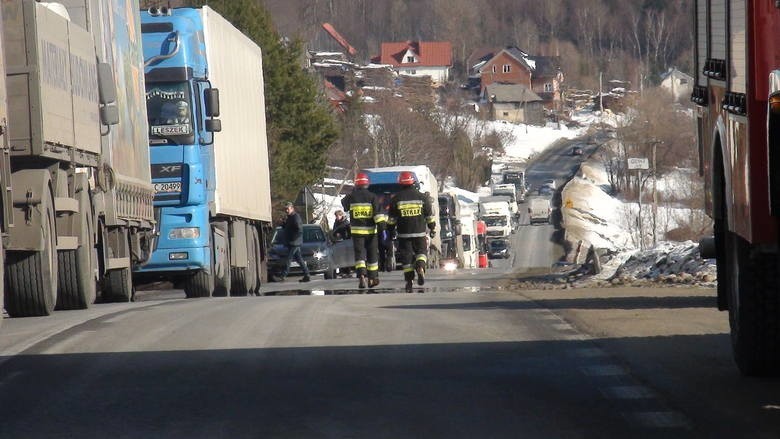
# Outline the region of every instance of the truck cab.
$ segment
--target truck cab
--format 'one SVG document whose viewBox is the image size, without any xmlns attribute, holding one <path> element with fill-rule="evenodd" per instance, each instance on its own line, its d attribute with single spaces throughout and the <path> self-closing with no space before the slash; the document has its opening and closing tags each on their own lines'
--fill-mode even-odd
<svg viewBox="0 0 780 439">
<path fill-rule="evenodd" d="M 479 205 L 480 219 L 486 224 L 486 232 L 487 238 L 495 238 L 499 237 L 506 238 L 510 236 L 514 231 L 513 226 L 513 217 L 509 205 L 510 201 L 508 197 L 502 196 L 480 197 Z"/>
</svg>

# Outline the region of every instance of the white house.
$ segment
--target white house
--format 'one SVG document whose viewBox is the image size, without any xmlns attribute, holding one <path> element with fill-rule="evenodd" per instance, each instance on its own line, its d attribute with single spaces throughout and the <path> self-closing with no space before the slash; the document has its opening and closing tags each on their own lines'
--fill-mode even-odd
<svg viewBox="0 0 780 439">
<path fill-rule="evenodd" d="M 382 43 L 380 55 L 372 58 L 372 63 L 389 65 L 399 74 L 414 76 L 430 76 L 434 84 L 443 84 L 449 80 L 449 71 L 452 66 L 452 47 L 450 42 L 442 42 L 407 41 L 403 42 L 390 42 Z"/>
<path fill-rule="evenodd" d="M 661 75 L 661 87 L 670 92 L 676 102 L 688 99 L 691 95 L 693 88 L 693 77 L 674 68 L 669 68 L 668 71 Z"/>
</svg>

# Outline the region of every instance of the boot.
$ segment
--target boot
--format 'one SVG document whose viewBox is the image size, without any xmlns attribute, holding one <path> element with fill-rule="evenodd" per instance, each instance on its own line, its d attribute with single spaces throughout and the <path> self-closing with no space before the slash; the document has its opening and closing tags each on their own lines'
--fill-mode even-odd
<svg viewBox="0 0 780 439">
<path fill-rule="evenodd" d="M 378 278 L 370 278 L 368 281 L 368 286 L 369 288 L 373 288 L 377 286 L 380 283 Z"/>
<path fill-rule="evenodd" d="M 304 275 L 299 281 L 300 282 L 308 282 L 310 281 L 310 277 L 308 275 Z"/>
<path fill-rule="evenodd" d="M 424 285 L 425 281 L 425 267 L 423 263 L 422 263 L 417 262 L 415 270 L 417 274 L 417 282 L 420 286 Z"/>
<path fill-rule="evenodd" d="M 411 279 L 407 279 L 406 281 L 405 288 L 406 293 L 412 293 L 413 291 L 413 283 Z"/>
<path fill-rule="evenodd" d="M 365 289 L 366 287 L 366 276 L 362 274 L 359 277 L 359 281 L 358 288 L 361 289 Z"/>
</svg>

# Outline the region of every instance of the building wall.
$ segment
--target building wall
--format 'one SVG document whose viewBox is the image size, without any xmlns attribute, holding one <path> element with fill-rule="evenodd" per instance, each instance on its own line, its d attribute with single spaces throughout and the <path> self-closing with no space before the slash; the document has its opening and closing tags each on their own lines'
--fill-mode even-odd
<svg viewBox="0 0 780 439">
<path fill-rule="evenodd" d="M 526 123 L 534 125 L 542 125 L 544 120 L 543 102 L 529 102 L 525 104 L 519 103 L 493 103 L 491 109 L 491 114 L 494 120 L 503 120 L 514 123 Z"/>
<path fill-rule="evenodd" d="M 524 84 L 530 88 L 532 87 L 530 73 L 528 69 L 515 59 L 504 52 L 503 52 L 486 64 L 481 70 L 482 87 L 497 82 L 517 84 Z M 503 72 L 504 65 L 509 65 L 511 70 L 507 73 Z M 495 65 L 495 72 L 492 71 Z"/>
<path fill-rule="evenodd" d="M 398 66 L 394 69 L 400 74 L 415 76 L 430 76 L 433 82 L 437 84 L 446 83 L 449 79 L 449 67 L 430 67 L 426 66 L 422 67 L 418 66 Z"/>
</svg>

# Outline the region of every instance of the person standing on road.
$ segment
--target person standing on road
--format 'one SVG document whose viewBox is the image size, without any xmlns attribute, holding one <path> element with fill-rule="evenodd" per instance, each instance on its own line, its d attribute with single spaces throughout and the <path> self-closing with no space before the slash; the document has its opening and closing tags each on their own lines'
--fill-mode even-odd
<svg viewBox="0 0 780 439">
<path fill-rule="evenodd" d="M 279 281 L 283 281 L 289 273 L 291 262 L 293 259 L 299 264 L 303 271 L 304 275 L 299 282 L 310 282 L 309 271 L 306 262 L 302 259 L 301 246 L 303 242 L 303 225 L 301 217 L 296 211 L 293 203 L 287 202 L 285 208 L 287 216 L 283 217 L 283 221 L 281 226 L 285 245 L 288 251 L 287 257 L 284 270 L 281 274 Z"/>
<path fill-rule="evenodd" d="M 435 219 L 433 212 L 431 197 L 420 192 L 415 186 L 415 177 L 411 172 L 405 171 L 400 173 L 398 182 L 404 188 L 396 194 L 391 203 L 387 222 L 397 235 L 399 254 L 406 283 L 406 292 L 412 292 L 412 283 L 416 272 L 418 285 L 424 285 L 428 248 L 428 236 L 435 237 Z"/>
<path fill-rule="evenodd" d="M 335 218 L 333 226 L 331 233 L 333 239 L 338 240 L 349 239 L 350 235 L 350 227 L 351 225 L 349 221 L 346 217 L 343 211 L 337 210 L 335 213 Z"/>
<path fill-rule="evenodd" d="M 369 180 L 367 173 L 360 172 L 356 176 L 354 190 L 342 199 L 342 205 L 350 214 L 351 221 L 350 228 L 354 246 L 355 266 L 359 282 L 358 287 L 362 289 L 367 287 L 372 288 L 379 284 L 378 273 L 379 266 L 378 259 L 378 240 L 385 228 L 386 216 L 382 213 L 377 196 L 368 190 Z"/>
</svg>

